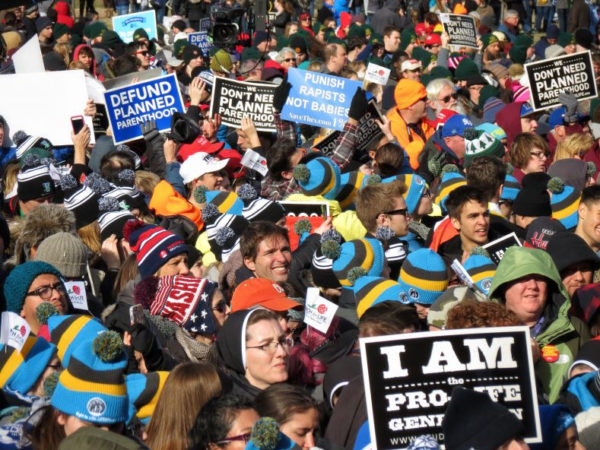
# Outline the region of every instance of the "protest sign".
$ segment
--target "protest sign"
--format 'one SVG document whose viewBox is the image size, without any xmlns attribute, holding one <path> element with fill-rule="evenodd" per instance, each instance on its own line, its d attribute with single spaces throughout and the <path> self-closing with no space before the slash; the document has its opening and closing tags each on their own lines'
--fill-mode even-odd
<svg viewBox="0 0 600 450">
<path fill-rule="evenodd" d="M 502 259 L 506 250 L 512 246 L 522 246 L 520 241 L 514 232 L 507 235 L 501 237 L 482 246 L 483 248 L 487 250 L 493 262 L 498 265 Z"/>
<path fill-rule="evenodd" d="M 158 37 L 157 33 L 156 14 L 154 9 L 112 17 L 113 30 L 116 32 L 124 43 L 129 43 L 133 41 L 133 35 L 136 29 L 143 28 L 146 32 L 150 40 L 154 39 Z"/>
<path fill-rule="evenodd" d="M 373 63 L 369 63 L 366 70 L 364 81 L 371 82 L 385 86 L 388 80 L 391 71 L 390 69 Z"/>
<path fill-rule="evenodd" d="M 243 166 L 256 171 L 260 173 L 263 177 L 267 175 L 268 171 L 267 160 L 257 152 L 251 149 L 247 149 L 244 154 L 240 162 Z"/>
<path fill-rule="evenodd" d="M 288 235 L 291 249 L 294 250 L 298 247 L 299 241 L 299 236 L 295 233 L 294 228 L 295 223 L 302 219 L 309 219 L 313 230 L 321 225 L 330 214 L 329 204 L 325 201 L 308 201 L 304 202 L 282 201 L 280 203 L 284 208 L 286 216 L 286 228 L 289 230 Z"/>
<path fill-rule="evenodd" d="M 34 35 L 31 39 L 24 44 L 18 51 L 13 54 L 12 59 L 15 69 L 15 73 L 19 74 L 26 73 L 34 73 L 45 72 L 45 68 L 41 51 L 39 39 L 37 35 Z"/>
<path fill-rule="evenodd" d="M 206 31 L 202 32 L 188 33 L 188 42 L 193 45 L 200 47 L 204 56 L 208 55 L 210 50 L 212 47 L 212 40 Z"/>
<path fill-rule="evenodd" d="M 319 288 L 308 288 L 306 297 L 304 321 L 307 325 L 311 326 L 324 334 L 326 334 L 338 308 L 338 305 L 320 296 Z"/>
<path fill-rule="evenodd" d="M 206 32 L 210 30 L 211 28 L 211 18 L 209 17 L 205 17 L 201 19 L 200 18 L 199 27 L 199 31 L 204 32 Z"/>
<path fill-rule="evenodd" d="M 405 448 L 419 435 L 430 434 L 439 442 L 444 441 L 441 424 L 453 387 L 459 386 L 487 393 L 493 401 L 503 404 L 522 421 L 525 430 L 524 437 L 527 442 L 542 442 L 528 326 L 412 333 L 359 339 L 372 448 L 383 449 Z"/>
<path fill-rule="evenodd" d="M 73 308 L 80 310 L 88 311 L 88 306 L 87 295 L 84 281 L 70 281 L 64 283 L 67 290 L 67 294 L 72 304 Z"/>
<path fill-rule="evenodd" d="M 361 82 L 326 74 L 290 68 L 288 72 L 288 81 L 292 86 L 281 114 L 281 119 L 331 129 L 342 130 L 348 119 L 348 111 L 353 97 L 357 89 L 362 86 Z"/>
<path fill-rule="evenodd" d="M 464 47 L 478 48 L 477 43 L 477 31 L 473 17 L 467 15 L 451 14 L 441 14 L 440 19 L 443 25 L 445 31 L 449 37 L 449 45 Z"/>
<path fill-rule="evenodd" d="M 174 73 L 166 76 L 107 91 L 104 95 L 110 122 L 113 133 L 113 140 L 117 144 L 131 141 L 142 137 L 141 124 L 150 120 L 155 120 L 158 131 L 165 131 L 170 129 L 171 118 L 174 112 L 184 112 L 183 104 L 177 81 Z"/>
<path fill-rule="evenodd" d="M 342 132 L 338 131 L 334 131 L 326 137 L 313 146 L 313 148 L 317 149 L 326 156 L 330 157 L 333 153 L 338 143 L 337 141 Z"/>
<path fill-rule="evenodd" d="M 369 102 L 366 114 L 360 119 L 355 144 L 356 152 L 363 152 L 367 151 L 383 137 L 383 133 L 377 124 L 377 120 L 383 123 L 382 115 L 377 108 L 375 99 L 371 99 Z"/>
<path fill-rule="evenodd" d="M 2 114 L 8 125 L 9 130 L 5 129 L 5 135 L 10 136 L 18 130 L 23 130 L 29 135 L 46 137 L 54 146 L 73 145 L 71 138 L 71 117 L 83 115 L 88 98 L 85 79 L 82 69 L 65 71 L 17 74 L 9 74 L 0 76 L 0 95 L 2 106 Z M 93 125 L 90 117 L 84 116 L 85 123 L 92 129 Z M 91 144 L 95 143 L 95 135 L 91 134 Z"/>
<path fill-rule="evenodd" d="M 30 326 L 25 319 L 18 314 L 13 312 L 5 311 L 1 313 L 0 326 L 0 344 L 14 348 L 18 351 L 21 351 L 31 332 Z"/>
<path fill-rule="evenodd" d="M 546 109 L 560 104 L 558 97 L 563 92 L 573 94 L 579 101 L 597 97 L 597 90 L 590 51 L 583 52 L 525 64 L 525 69 L 529 83 L 533 107 L 535 111 Z"/>
<path fill-rule="evenodd" d="M 215 76 L 212 92 L 210 115 L 219 114 L 221 118 L 222 124 L 235 128 L 241 128 L 241 119 L 245 116 L 251 118 L 257 130 L 269 132 L 276 131 L 273 106 L 273 95 L 276 85 L 264 83 L 244 82 Z"/>
</svg>

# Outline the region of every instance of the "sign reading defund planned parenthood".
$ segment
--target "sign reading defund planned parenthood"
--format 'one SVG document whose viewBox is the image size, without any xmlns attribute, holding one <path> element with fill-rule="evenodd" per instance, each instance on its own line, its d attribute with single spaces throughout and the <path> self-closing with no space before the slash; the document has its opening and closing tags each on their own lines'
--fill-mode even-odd
<svg viewBox="0 0 600 450">
<path fill-rule="evenodd" d="M 558 97 L 561 92 L 572 93 L 579 100 L 583 100 L 597 97 L 597 90 L 591 57 L 590 51 L 575 54 L 562 56 L 548 60 L 526 64 L 525 69 L 529 82 L 533 106 L 536 111 L 546 109 L 560 104 Z"/>
<path fill-rule="evenodd" d="M 392 449 L 405 448 L 417 437 L 424 434 L 432 434 L 439 442 L 443 442 L 442 422 L 447 404 L 450 400 L 453 387 L 459 386 L 487 393 L 493 401 L 503 404 L 523 422 L 525 432 L 524 437 L 527 442 L 541 442 L 541 434 L 529 334 L 529 329 L 524 326 L 404 334 L 360 339 L 362 365 L 372 447 L 379 449 Z"/>
<path fill-rule="evenodd" d="M 159 131 L 166 131 L 170 129 L 171 117 L 176 112 L 184 112 L 183 104 L 177 81 L 174 74 L 165 76 L 104 92 L 105 99 L 113 134 L 113 139 L 116 144 L 127 142 L 142 137 L 141 124 L 154 119 Z"/>
<path fill-rule="evenodd" d="M 441 14 L 441 21 L 445 31 L 449 37 L 449 44 L 455 46 L 477 48 L 477 36 L 475 23 L 473 17 L 467 15 L 449 14 Z"/>
<path fill-rule="evenodd" d="M 288 70 L 288 80 L 292 86 L 281 115 L 282 119 L 329 129 L 342 130 L 348 119 L 348 111 L 353 97 L 357 88 L 361 86 L 361 82 L 324 74 L 292 68 Z"/>
<path fill-rule="evenodd" d="M 257 130 L 269 132 L 276 131 L 273 106 L 273 96 L 276 85 L 268 83 L 243 82 L 215 76 L 212 91 L 210 114 L 211 118 L 216 113 L 220 115 L 222 124 L 235 128 L 240 128 L 242 118 L 246 117 L 251 118 Z"/>
</svg>

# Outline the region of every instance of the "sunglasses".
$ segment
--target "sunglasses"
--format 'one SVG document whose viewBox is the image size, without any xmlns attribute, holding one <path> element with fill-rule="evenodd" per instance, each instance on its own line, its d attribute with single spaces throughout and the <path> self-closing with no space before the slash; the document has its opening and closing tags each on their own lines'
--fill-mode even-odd
<svg viewBox="0 0 600 450">
<path fill-rule="evenodd" d="M 408 212 L 408 209 L 406 208 L 400 208 L 402 209 L 391 210 L 393 211 L 388 211 L 384 212 L 384 214 L 389 215 L 402 215 L 406 216 Z"/>
<path fill-rule="evenodd" d="M 283 62 L 296 62 L 296 58 L 287 58 L 283 60 L 285 61 Z"/>
<path fill-rule="evenodd" d="M 145 50 L 143 51 L 137 51 L 136 54 L 140 54 L 144 56 L 148 56 L 149 52 L 150 51 Z"/>
<path fill-rule="evenodd" d="M 455 93 L 448 95 L 441 99 L 438 99 L 439 102 L 448 103 L 451 99 L 455 99 L 457 98 L 457 94 Z"/>
</svg>

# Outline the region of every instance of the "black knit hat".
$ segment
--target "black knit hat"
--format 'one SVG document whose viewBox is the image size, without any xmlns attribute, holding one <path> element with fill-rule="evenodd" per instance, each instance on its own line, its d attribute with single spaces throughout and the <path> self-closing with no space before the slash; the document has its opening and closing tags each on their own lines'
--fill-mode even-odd
<svg viewBox="0 0 600 450">
<path fill-rule="evenodd" d="M 17 192 L 19 200 L 26 201 L 47 197 L 55 194 L 56 191 L 53 179 L 51 178 L 48 166 L 44 165 L 40 165 L 40 166 L 24 170 L 17 175 L 17 181 L 18 183 Z"/>
<path fill-rule="evenodd" d="M 580 236 L 568 231 L 565 231 L 557 233 L 550 238 L 546 250 L 552 258 L 559 272 L 561 272 L 573 265 L 581 263 L 589 263 L 592 269 L 595 270 L 600 266 L 600 259 L 584 240 Z"/>
<path fill-rule="evenodd" d="M 518 215 L 532 217 L 552 216 L 550 197 L 547 191 L 547 186 L 550 176 L 544 173 L 531 173 L 522 178 L 522 188 L 518 194 L 513 204 L 513 212 Z"/>
<path fill-rule="evenodd" d="M 451 399 L 447 406 L 442 425 L 446 450 L 465 450 L 473 448 L 479 450 L 490 450 L 498 448 L 511 439 L 521 437 L 524 432 L 523 424 L 504 406 L 491 400 L 488 394 L 460 387 L 453 388 Z"/>
<path fill-rule="evenodd" d="M 64 194 L 64 204 L 66 208 L 74 213 L 76 220 L 76 227 L 79 229 L 97 220 L 100 215 L 98 205 L 98 197 L 92 189 L 86 186 L 82 186 L 78 184 L 76 179 L 72 175 L 68 174 L 61 177 L 60 182 L 61 188 Z"/>
<path fill-rule="evenodd" d="M 238 190 L 237 194 L 244 204 L 242 214 L 249 222 L 262 221 L 268 221 L 274 223 L 285 217 L 285 209 L 278 203 L 268 199 L 260 197 L 254 188 L 249 184 L 243 184 Z"/>
</svg>

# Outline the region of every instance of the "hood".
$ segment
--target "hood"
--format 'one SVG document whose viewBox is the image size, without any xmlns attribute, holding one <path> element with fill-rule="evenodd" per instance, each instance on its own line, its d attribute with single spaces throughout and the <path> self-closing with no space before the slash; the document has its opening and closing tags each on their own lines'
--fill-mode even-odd
<svg viewBox="0 0 600 450">
<path fill-rule="evenodd" d="M 385 3 L 385 8 L 387 8 L 395 12 L 397 12 L 400 8 L 400 1 L 398 0 L 387 0 Z"/>
<path fill-rule="evenodd" d="M 240 375 L 244 375 L 246 370 L 245 352 L 246 350 L 246 339 L 245 339 L 247 323 L 252 313 L 260 309 L 255 309 L 238 311 L 230 315 L 218 332 L 216 345 L 219 356 L 227 367 Z"/>
<path fill-rule="evenodd" d="M 166 217 L 181 216 L 186 217 L 194 223 L 200 231 L 204 226 L 200 210 L 182 196 L 165 180 L 161 180 L 156 186 L 154 190 L 148 207 L 158 216 Z"/>
<path fill-rule="evenodd" d="M 508 144 L 510 146 L 517 135 L 522 132 L 520 120 L 520 109 L 524 102 L 516 102 L 505 105 L 496 115 L 496 122 L 505 132 L 507 136 Z"/>
<path fill-rule="evenodd" d="M 60 1 L 56 3 L 55 4 L 53 8 L 54 8 L 58 15 L 64 15 L 69 16 L 69 7 L 66 1 Z"/>
</svg>

